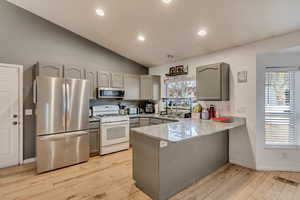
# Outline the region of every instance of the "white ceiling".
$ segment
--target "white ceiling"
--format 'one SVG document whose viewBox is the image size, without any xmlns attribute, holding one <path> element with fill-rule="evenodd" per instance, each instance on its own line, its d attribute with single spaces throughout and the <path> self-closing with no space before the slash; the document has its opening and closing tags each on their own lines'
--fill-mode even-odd
<svg viewBox="0 0 300 200">
<path fill-rule="evenodd" d="M 169 5 L 165 4 L 160 0 L 7 0 L 67 29 L 135 61 L 149 67 L 170 63 L 186 58 L 240 45 L 293 31 L 300 29 L 300 0 L 175 0 Z M 95 8 L 101 8 L 105 10 L 105 17 L 95 16 Z M 198 30 L 204 28 L 209 34 L 203 39 L 197 35 Z M 145 42 L 137 41 L 137 34 L 143 34 L 146 38 Z M 168 59 L 167 54 L 175 55 L 173 59 Z"/>
</svg>

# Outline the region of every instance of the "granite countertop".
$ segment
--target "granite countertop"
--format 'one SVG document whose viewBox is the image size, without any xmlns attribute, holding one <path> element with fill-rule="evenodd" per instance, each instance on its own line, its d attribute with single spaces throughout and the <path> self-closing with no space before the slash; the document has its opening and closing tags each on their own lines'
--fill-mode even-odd
<svg viewBox="0 0 300 200">
<path fill-rule="evenodd" d="M 232 123 L 228 123 L 216 122 L 211 120 L 187 119 L 181 119 L 177 122 L 165 124 L 154 125 L 136 128 L 132 128 L 131 130 L 137 133 L 141 134 L 161 140 L 172 142 L 178 142 L 194 138 L 196 137 L 205 136 L 242 126 L 246 124 L 245 118 L 234 118 L 234 121 Z"/>
<path fill-rule="evenodd" d="M 89 120 L 90 123 L 96 122 L 100 122 L 100 119 L 98 118 L 90 117 Z"/>
<path fill-rule="evenodd" d="M 138 114 L 136 115 L 129 115 L 130 120 L 131 119 L 136 118 L 150 118 L 157 119 L 168 120 L 176 122 L 180 121 L 182 119 L 167 116 L 155 114 Z"/>
<path fill-rule="evenodd" d="M 138 114 L 136 115 L 128 115 L 130 119 L 139 118 L 147 118 L 160 119 L 172 121 L 176 122 L 180 120 L 181 119 L 176 118 L 172 118 L 167 116 L 164 116 L 156 114 Z M 99 118 L 91 117 L 90 116 L 89 121 L 90 123 L 95 122 L 100 122 L 100 119 Z"/>
</svg>

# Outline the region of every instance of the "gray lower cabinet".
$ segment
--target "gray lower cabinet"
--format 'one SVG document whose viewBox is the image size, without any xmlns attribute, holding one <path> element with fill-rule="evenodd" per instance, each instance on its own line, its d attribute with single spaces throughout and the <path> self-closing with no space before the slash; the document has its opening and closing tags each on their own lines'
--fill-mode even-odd
<svg viewBox="0 0 300 200">
<path fill-rule="evenodd" d="M 160 76 L 152 75 L 142 75 L 140 81 L 140 98 L 146 100 L 160 100 L 161 96 L 161 80 Z"/>
<path fill-rule="evenodd" d="M 125 74 L 124 77 L 124 81 L 125 95 L 125 99 L 128 100 L 136 100 L 140 99 L 140 77 L 139 75 L 129 74 Z"/>
<path fill-rule="evenodd" d="M 118 73 L 115 72 L 111 73 L 111 87 L 114 88 L 124 88 L 124 77 L 123 73 Z"/>
<path fill-rule="evenodd" d="M 42 63 L 37 62 L 34 67 L 35 75 L 36 76 L 41 76 L 58 77 L 63 77 L 63 66 L 57 66 L 52 64 L 48 64 Z"/>
<path fill-rule="evenodd" d="M 197 96 L 198 100 L 205 101 L 224 101 L 229 100 L 229 64 L 223 63 L 219 63 L 215 64 L 199 67 L 198 66 L 196 74 Z"/>
<path fill-rule="evenodd" d="M 152 125 L 150 123 L 150 118 L 139 118 L 139 125 L 140 127 Z"/>
<path fill-rule="evenodd" d="M 86 70 L 85 72 L 85 76 L 88 81 L 89 79 L 90 89 L 90 93 L 89 91 L 90 99 L 96 99 L 97 95 L 96 97 L 97 81 L 97 73 L 96 71 Z"/>
<path fill-rule="evenodd" d="M 205 136 L 197 137 L 188 140 L 177 142 L 168 142 L 164 141 L 164 145 L 162 146 L 162 141 L 145 135 L 136 133 L 133 130 L 132 138 L 133 160 L 133 178 L 135 181 L 135 185 L 154 200 L 166 200 L 177 193 L 194 184 L 202 178 L 208 175 L 228 163 L 229 155 L 229 145 L 228 132 L 226 131 Z"/>
<path fill-rule="evenodd" d="M 90 156 L 99 155 L 100 149 L 100 126 L 99 122 L 90 122 L 89 127 L 89 139 L 90 143 L 89 144 L 90 152 Z"/>
<path fill-rule="evenodd" d="M 85 79 L 85 73 L 83 68 L 82 67 L 74 66 L 64 66 L 64 77 L 67 78 L 81 79 Z"/>
<path fill-rule="evenodd" d="M 98 73 L 98 87 L 101 88 L 109 88 L 110 86 L 111 78 L 111 74 L 110 72 L 100 71 Z"/>
</svg>

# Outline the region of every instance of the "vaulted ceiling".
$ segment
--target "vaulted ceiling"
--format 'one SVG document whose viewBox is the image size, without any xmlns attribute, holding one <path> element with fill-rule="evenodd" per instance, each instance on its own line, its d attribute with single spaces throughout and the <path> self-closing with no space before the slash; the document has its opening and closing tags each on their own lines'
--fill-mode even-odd
<svg viewBox="0 0 300 200">
<path fill-rule="evenodd" d="M 168 4 L 163 3 L 162 0 L 8 0 L 8 1 L 69 30 L 139 63 L 149 67 L 170 63 L 186 58 L 236 46 L 290 32 L 300 29 L 300 0 L 173 0 Z M 207 31 L 207 35 L 203 38 L 196 33 L 203 29 Z M 106 15 L 102 16 L 96 15 L 95 9 L 102 9 Z M 146 41 L 142 42 L 137 39 L 138 35 L 144 36 Z M 169 54 L 175 57 L 168 58 Z"/>
</svg>

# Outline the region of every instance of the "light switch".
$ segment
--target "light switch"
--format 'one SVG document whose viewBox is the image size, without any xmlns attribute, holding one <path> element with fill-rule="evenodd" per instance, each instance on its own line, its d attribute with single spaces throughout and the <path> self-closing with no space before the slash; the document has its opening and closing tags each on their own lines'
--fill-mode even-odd
<svg viewBox="0 0 300 200">
<path fill-rule="evenodd" d="M 238 83 L 246 83 L 247 81 L 247 71 L 240 71 L 242 72 L 238 72 L 237 76 L 238 80 Z"/>
<path fill-rule="evenodd" d="M 28 116 L 32 115 L 32 109 L 25 109 L 25 115 Z"/>
</svg>

